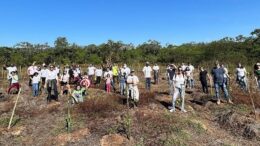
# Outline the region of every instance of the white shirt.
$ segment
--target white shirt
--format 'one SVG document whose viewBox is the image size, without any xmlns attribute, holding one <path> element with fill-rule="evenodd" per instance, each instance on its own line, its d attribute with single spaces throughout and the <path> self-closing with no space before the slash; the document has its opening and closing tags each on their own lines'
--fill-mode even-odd
<svg viewBox="0 0 260 146">
<path fill-rule="evenodd" d="M 29 74 L 30 75 L 32 75 L 36 72 L 37 68 L 36 66 L 31 66 L 28 68 Z"/>
<path fill-rule="evenodd" d="M 95 74 L 97 75 L 95 76 L 101 77 L 103 72 L 102 69 L 96 69 Z"/>
<path fill-rule="evenodd" d="M 70 78 L 69 74 L 64 74 L 66 75 L 61 75 L 61 78 L 62 82 L 67 82 L 68 84 L 69 80 L 69 76 Z"/>
<path fill-rule="evenodd" d="M 110 78 L 114 77 L 113 76 L 113 72 L 111 71 L 106 71 L 104 74 L 104 78 L 106 78 L 108 73 L 109 75 L 110 73 Z"/>
<path fill-rule="evenodd" d="M 77 71 L 78 70 L 73 70 L 73 75 L 74 77 L 78 77 L 79 75 Z"/>
<path fill-rule="evenodd" d="M 143 69 L 143 71 L 145 78 L 151 78 L 151 76 L 152 68 L 149 66 L 145 66 Z"/>
<path fill-rule="evenodd" d="M 131 72 L 129 67 L 125 67 L 123 70 L 124 74 L 125 72 L 127 77 L 130 73 Z"/>
<path fill-rule="evenodd" d="M 17 71 L 17 69 L 14 65 L 14 67 L 8 67 L 6 68 L 8 72 L 8 77 L 6 78 L 10 79 L 11 77 L 11 72 L 16 71 Z"/>
<path fill-rule="evenodd" d="M 93 66 L 89 67 L 88 68 L 88 75 L 94 75 L 95 73 L 95 69 L 97 69 Z"/>
<path fill-rule="evenodd" d="M 159 67 L 160 66 L 156 65 L 154 66 L 153 67 L 154 72 L 155 71 L 159 71 Z"/>
<path fill-rule="evenodd" d="M 46 78 L 48 75 L 48 69 L 42 69 L 40 72 L 40 74 L 42 78 Z"/>
<path fill-rule="evenodd" d="M 186 65 L 182 65 L 181 67 L 182 71 L 185 71 L 187 66 Z"/>
<path fill-rule="evenodd" d="M 37 76 L 33 76 L 32 80 L 32 84 L 38 84 L 40 81 L 40 76 L 38 74 Z"/>
<path fill-rule="evenodd" d="M 226 67 L 223 68 L 225 72 L 224 74 L 224 78 L 227 78 L 228 76 L 227 77 L 228 71 Z"/>
<path fill-rule="evenodd" d="M 175 82 L 175 87 L 179 88 L 183 87 L 180 85 L 184 85 L 185 79 L 183 75 L 175 75 L 173 78 L 174 84 Z"/>
<path fill-rule="evenodd" d="M 52 70 L 48 70 L 48 77 L 47 75 L 46 80 L 50 80 L 57 79 L 57 74 L 55 70 L 51 71 Z"/>
<path fill-rule="evenodd" d="M 57 73 L 55 74 L 59 74 L 60 70 L 57 66 L 54 71 Z"/>
<path fill-rule="evenodd" d="M 10 78 L 12 78 L 11 83 L 13 84 L 14 83 L 18 83 L 18 75 L 15 75 Z"/>
<path fill-rule="evenodd" d="M 194 66 L 193 65 L 189 65 L 188 67 L 192 73 L 194 70 Z"/>
<path fill-rule="evenodd" d="M 238 78 L 239 77 L 244 77 L 246 73 L 246 69 L 244 68 L 237 68 L 236 70 Z"/>
<path fill-rule="evenodd" d="M 127 81 L 129 88 L 131 88 L 135 86 L 138 86 L 136 85 L 140 82 L 139 81 L 138 77 L 134 75 L 135 76 L 131 76 L 131 75 L 127 77 Z"/>
<path fill-rule="evenodd" d="M 80 68 L 76 68 L 77 73 L 80 74 L 81 74 L 81 72 Z"/>
</svg>

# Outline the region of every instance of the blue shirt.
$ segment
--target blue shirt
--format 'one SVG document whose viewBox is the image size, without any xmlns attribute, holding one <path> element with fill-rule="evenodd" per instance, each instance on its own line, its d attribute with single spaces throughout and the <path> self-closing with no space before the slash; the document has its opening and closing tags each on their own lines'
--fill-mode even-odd
<svg viewBox="0 0 260 146">
<path fill-rule="evenodd" d="M 224 74 L 225 72 L 223 68 L 215 68 L 217 67 L 213 68 L 211 74 L 212 72 L 213 78 L 214 83 L 223 83 L 224 81 Z"/>
</svg>

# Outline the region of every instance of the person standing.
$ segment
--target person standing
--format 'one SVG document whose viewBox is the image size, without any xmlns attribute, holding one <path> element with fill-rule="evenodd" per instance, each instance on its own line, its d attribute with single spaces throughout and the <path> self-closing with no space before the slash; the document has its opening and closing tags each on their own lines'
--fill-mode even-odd
<svg viewBox="0 0 260 146">
<path fill-rule="evenodd" d="M 122 71 L 126 73 L 126 77 L 128 77 L 129 74 L 130 76 L 130 71 L 131 71 L 129 67 L 125 64 L 124 63 L 123 70 L 125 71 Z"/>
<path fill-rule="evenodd" d="M 92 85 L 94 82 L 94 77 L 96 68 L 91 64 L 90 64 L 87 70 L 89 79 Z"/>
<path fill-rule="evenodd" d="M 175 112 L 175 105 L 176 99 L 180 96 L 182 102 L 181 107 L 181 111 L 183 112 L 187 112 L 184 107 L 185 99 L 185 82 L 186 78 L 184 72 L 183 74 L 182 69 L 183 68 L 179 67 L 177 72 L 173 78 L 173 83 L 174 93 L 172 97 L 172 109 L 170 109 L 170 112 Z"/>
<path fill-rule="evenodd" d="M 60 78 L 59 82 L 60 80 L 60 93 L 61 95 L 64 94 L 68 93 L 67 90 L 69 87 L 68 88 L 69 84 L 69 80 L 70 76 L 69 77 L 68 71 L 67 73 L 64 69 L 63 74 L 61 74 Z"/>
<path fill-rule="evenodd" d="M 117 65 L 118 64 L 115 64 L 112 66 L 113 78 L 114 83 L 120 83 L 118 81 L 119 69 Z"/>
<path fill-rule="evenodd" d="M 219 106 L 220 102 L 220 95 L 219 91 L 220 89 L 218 88 L 221 88 L 224 93 L 224 96 L 228 103 L 232 104 L 233 102 L 230 100 L 227 88 L 225 83 L 224 82 L 224 76 L 225 72 L 223 68 L 221 68 L 219 63 L 217 62 L 216 62 L 214 67 L 211 72 L 213 79 L 215 91 L 216 96 L 217 100 L 217 103 Z"/>
<path fill-rule="evenodd" d="M 151 86 L 151 75 L 152 69 L 149 64 L 149 62 L 146 62 L 146 64 L 144 68 L 143 67 L 143 71 L 145 79 L 145 84 L 146 90 L 149 90 L 150 92 Z"/>
<path fill-rule="evenodd" d="M 42 87 L 45 85 L 47 76 L 48 76 L 48 70 L 46 64 L 45 66 L 44 64 L 43 69 L 41 69 L 40 73 L 42 85 Z"/>
<path fill-rule="evenodd" d="M 236 69 L 237 82 L 242 90 L 243 90 L 247 91 L 248 89 L 247 78 L 246 76 L 247 72 L 245 68 L 245 67 L 242 66 L 241 63 L 239 63 Z"/>
<path fill-rule="evenodd" d="M 37 66 L 35 66 L 36 61 L 35 63 L 34 61 L 32 65 L 28 67 L 27 72 L 27 73 L 29 77 L 29 86 L 32 86 L 32 80 L 30 80 L 34 77 L 33 76 L 37 69 Z"/>
<path fill-rule="evenodd" d="M 154 82 L 155 84 L 159 84 L 159 67 L 156 63 L 153 67 L 154 77 Z"/>
<path fill-rule="evenodd" d="M 227 67 L 223 64 L 222 63 L 221 68 L 223 68 L 225 72 L 224 75 L 224 82 L 227 88 L 228 88 L 228 84 L 230 76 L 229 75 Z"/>
<path fill-rule="evenodd" d="M 208 94 L 208 89 L 207 76 L 210 81 L 210 77 L 207 71 L 203 69 L 205 68 L 201 67 L 200 66 L 200 70 L 199 77 L 202 87 L 203 92 L 207 94 Z"/>
<path fill-rule="evenodd" d="M 95 83 L 98 87 L 100 85 L 103 72 L 102 68 L 100 67 L 98 67 L 95 72 L 96 78 L 96 83 Z"/>
<path fill-rule="evenodd" d="M 194 66 L 189 63 L 188 62 L 188 67 L 187 65 L 185 70 L 184 70 L 186 74 L 187 80 L 187 87 L 190 89 L 194 88 L 194 81 L 193 76 Z"/>
<path fill-rule="evenodd" d="M 47 88 L 48 93 L 47 100 L 48 103 L 51 102 L 52 98 L 53 99 L 57 101 L 58 101 L 58 93 L 57 89 L 58 79 L 57 73 L 54 69 L 54 67 L 55 66 L 51 65 L 49 70 L 48 71 L 48 75 L 46 79 L 45 88 Z"/>
<path fill-rule="evenodd" d="M 38 72 L 35 72 L 33 77 L 32 78 L 32 85 L 33 97 L 35 97 L 39 95 L 39 84 L 41 80 L 41 78 Z"/>
<path fill-rule="evenodd" d="M 133 73 L 136 71 L 132 70 L 130 74 L 127 78 L 127 83 L 128 87 L 127 94 L 127 98 L 128 98 L 134 102 L 134 106 L 137 106 L 138 100 L 139 102 L 139 93 L 138 86 L 137 86 L 139 82 L 139 81 L 138 77 Z"/>
<path fill-rule="evenodd" d="M 105 78 L 106 86 L 106 92 L 109 93 L 111 92 L 111 85 L 112 79 L 110 75 L 111 74 L 107 74 Z"/>
<path fill-rule="evenodd" d="M 258 89 L 260 89 L 260 63 L 257 63 L 254 68 L 254 72 L 256 83 Z"/>
<path fill-rule="evenodd" d="M 167 76 L 169 87 L 170 95 L 172 96 L 174 92 L 173 89 L 174 89 L 173 86 L 174 82 L 173 81 L 173 77 L 175 76 L 175 72 L 177 67 L 173 64 L 169 65 L 169 68 L 167 70 Z"/>
<path fill-rule="evenodd" d="M 125 95 L 126 85 L 126 73 L 124 72 L 122 73 L 121 71 L 119 75 L 120 87 L 120 93 L 121 95 Z"/>
</svg>

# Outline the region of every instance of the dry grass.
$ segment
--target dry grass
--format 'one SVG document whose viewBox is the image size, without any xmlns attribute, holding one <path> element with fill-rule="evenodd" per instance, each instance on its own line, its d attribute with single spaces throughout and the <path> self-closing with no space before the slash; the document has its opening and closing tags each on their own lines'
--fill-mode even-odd
<svg viewBox="0 0 260 146">
<path fill-rule="evenodd" d="M 110 112 L 116 111 L 120 111 L 124 108 L 123 107 L 121 100 L 122 100 L 119 96 L 111 94 L 110 95 L 102 97 L 91 98 L 87 99 L 82 103 L 80 103 L 76 109 L 77 112 L 80 113 L 87 114 L 85 115 L 92 116 L 97 115 L 103 117 L 107 117 L 112 113 Z"/>
</svg>

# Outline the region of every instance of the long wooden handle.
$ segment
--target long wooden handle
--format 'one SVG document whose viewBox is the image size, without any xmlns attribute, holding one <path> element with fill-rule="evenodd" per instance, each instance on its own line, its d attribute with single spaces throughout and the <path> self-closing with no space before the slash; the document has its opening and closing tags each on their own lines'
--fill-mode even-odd
<svg viewBox="0 0 260 146">
<path fill-rule="evenodd" d="M 16 99 L 14 107 L 12 113 L 9 123 L 8 128 L 9 130 L 11 127 L 12 120 L 15 112 L 15 111 L 19 97 L 20 96 L 21 88 L 20 88 Z"/>
</svg>

